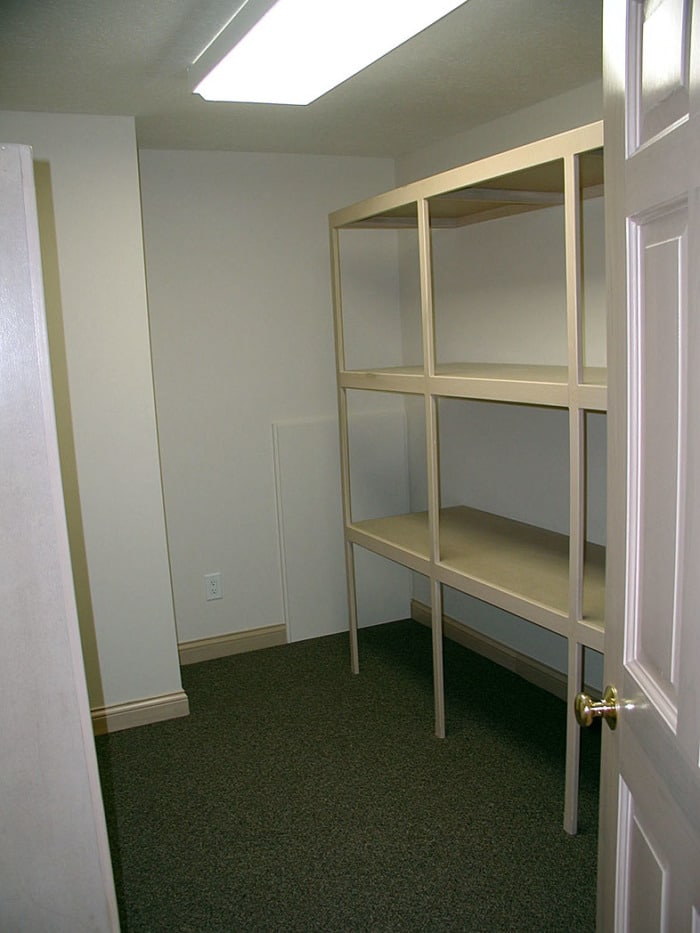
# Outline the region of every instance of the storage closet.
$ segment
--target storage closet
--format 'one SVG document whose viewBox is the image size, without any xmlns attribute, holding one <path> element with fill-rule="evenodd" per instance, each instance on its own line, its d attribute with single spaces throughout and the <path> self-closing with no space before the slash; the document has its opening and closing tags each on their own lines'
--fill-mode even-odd
<svg viewBox="0 0 700 933">
<path fill-rule="evenodd" d="M 601 419 L 606 409 L 605 316 L 602 274 L 603 128 L 598 122 L 445 172 L 333 212 L 330 218 L 342 484 L 352 668 L 359 671 L 354 548 L 363 547 L 423 575 L 431 610 L 436 735 L 446 735 L 442 652 L 444 587 L 477 598 L 562 637 L 568 648 L 568 697 L 564 827 L 576 832 L 580 734 L 573 715 L 573 698 L 583 686 L 585 648 L 602 653 L 604 625 L 604 493 L 592 486 L 588 437 L 601 434 Z M 372 464 L 351 463 L 350 413 L 355 399 L 369 393 L 386 393 L 387 400 L 403 399 L 408 427 L 407 457 L 411 456 L 411 511 L 401 514 L 354 515 L 351 476 L 372 483 Z M 526 484 L 516 503 L 507 501 L 508 469 Z M 391 291 L 379 263 L 388 260 L 397 265 Z M 490 447 L 492 462 L 480 463 L 481 446 Z M 479 485 L 478 476 L 487 475 L 491 482 Z"/>
</svg>

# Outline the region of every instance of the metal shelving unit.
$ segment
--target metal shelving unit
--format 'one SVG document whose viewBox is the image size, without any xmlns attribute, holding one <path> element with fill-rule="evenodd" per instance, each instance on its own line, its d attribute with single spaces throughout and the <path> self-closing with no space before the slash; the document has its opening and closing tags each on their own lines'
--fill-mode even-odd
<svg viewBox="0 0 700 933">
<path fill-rule="evenodd" d="M 568 646 L 568 716 L 564 829 L 576 832 L 578 801 L 579 736 L 573 715 L 573 698 L 583 686 L 583 649 L 603 650 L 605 548 L 586 542 L 585 412 L 607 410 L 606 369 L 586 366 L 583 342 L 581 229 L 584 200 L 603 196 L 602 123 L 596 123 L 445 172 L 336 211 L 330 217 L 343 502 L 347 566 L 352 668 L 359 671 L 353 547 L 361 546 L 425 575 L 430 580 L 436 735 L 445 736 L 442 646 L 443 584 L 474 596 L 567 638 Z M 437 349 L 432 238 L 436 232 L 556 207 L 563 213 L 566 365 L 441 359 Z M 569 450 L 569 535 L 562 534 L 465 506 L 442 508 L 440 490 L 438 401 L 449 397 L 561 409 L 568 412 Z M 419 273 L 422 365 L 391 365 L 367 369 L 346 367 L 340 232 L 347 229 L 416 230 Z M 354 521 L 351 502 L 347 395 L 349 390 L 396 393 L 424 399 L 428 511 Z"/>
</svg>

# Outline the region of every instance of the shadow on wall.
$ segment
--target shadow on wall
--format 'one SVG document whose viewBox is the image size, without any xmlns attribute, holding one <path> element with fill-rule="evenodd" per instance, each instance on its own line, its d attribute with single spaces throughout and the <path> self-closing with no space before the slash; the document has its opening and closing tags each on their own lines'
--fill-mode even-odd
<svg viewBox="0 0 700 933">
<path fill-rule="evenodd" d="M 34 160 L 34 170 L 50 358 L 62 480 L 75 593 L 90 706 L 94 708 L 104 706 L 104 701 L 89 581 L 74 443 L 61 297 L 60 279 L 50 165 L 47 161 Z"/>
</svg>

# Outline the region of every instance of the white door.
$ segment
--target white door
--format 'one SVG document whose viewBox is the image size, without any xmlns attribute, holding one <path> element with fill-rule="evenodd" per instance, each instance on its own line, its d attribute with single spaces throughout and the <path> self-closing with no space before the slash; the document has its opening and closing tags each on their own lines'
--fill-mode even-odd
<svg viewBox="0 0 700 933">
<path fill-rule="evenodd" d="M 700 5 L 688 0 L 605 0 L 604 26 L 606 189 L 610 318 L 609 398 L 610 405 L 608 591 L 605 680 L 617 688 L 620 700 L 616 730 L 604 730 L 598 887 L 600 931 L 700 932 L 700 97 Z"/>
<path fill-rule="evenodd" d="M 0 146 L 0 523 L 2 531 L 0 550 L 0 928 L 13 933 L 113 933 L 120 927 L 79 636 L 62 493 L 45 317 L 32 155 L 30 147 L 4 144 Z"/>
</svg>

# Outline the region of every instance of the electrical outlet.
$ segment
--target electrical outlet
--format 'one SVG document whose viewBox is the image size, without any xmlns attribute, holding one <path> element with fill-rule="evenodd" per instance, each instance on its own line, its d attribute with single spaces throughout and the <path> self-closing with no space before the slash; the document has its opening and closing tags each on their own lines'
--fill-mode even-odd
<svg viewBox="0 0 700 933">
<path fill-rule="evenodd" d="M 205 595 L 207 601 L 222 599 L 221 576 L 220 572 L 205 574 Z"/>
</svg>

